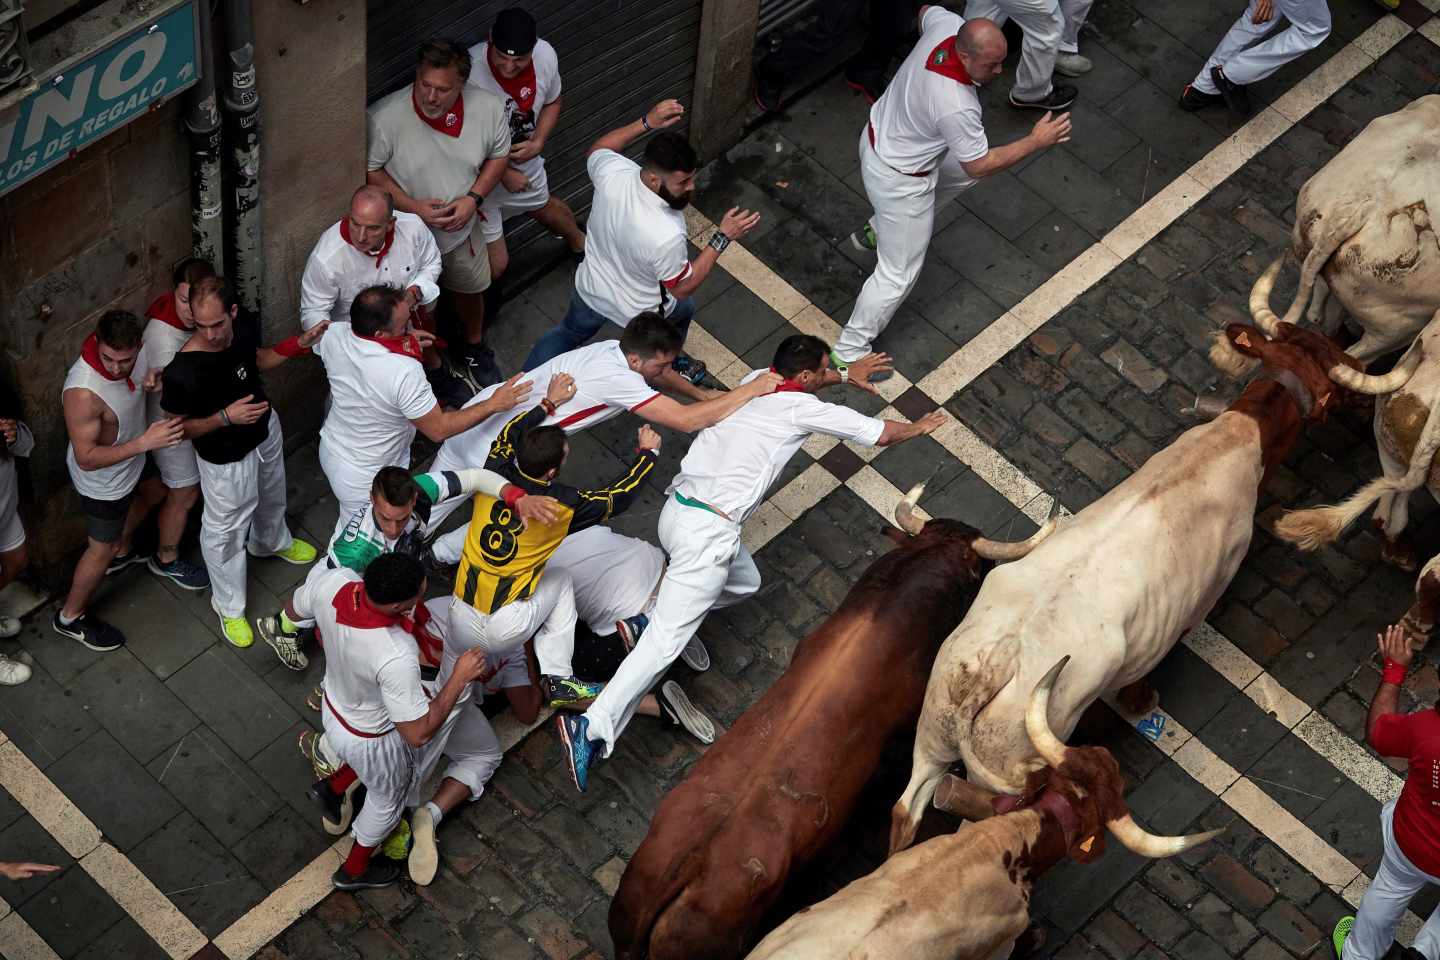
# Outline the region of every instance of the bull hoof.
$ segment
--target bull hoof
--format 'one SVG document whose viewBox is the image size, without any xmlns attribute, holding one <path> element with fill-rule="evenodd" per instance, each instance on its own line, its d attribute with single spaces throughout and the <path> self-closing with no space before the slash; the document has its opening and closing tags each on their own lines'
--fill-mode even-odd
<svg viewBox="0 0 1440 960">
<path fill-rule="evenodd" d="M 1155 710 L 1159 703 L 1159 692 L 1146 680 L 1141 680 L 1121 688 L 1116 694 L 1116 702 L 1127 716 L 1136 717 L 1146 716 Z"/>
<path fill-rule="evenodd" d="M 1386 540 L 1382 549 L 1381 556 L 1382 562 L 1392 565 L 1405 572 L 1414 573 L 1418 568 L 1418 558 L 1414 545 L 1407 539 L 1401 539 L 1393 541 Z"/>
</svg>

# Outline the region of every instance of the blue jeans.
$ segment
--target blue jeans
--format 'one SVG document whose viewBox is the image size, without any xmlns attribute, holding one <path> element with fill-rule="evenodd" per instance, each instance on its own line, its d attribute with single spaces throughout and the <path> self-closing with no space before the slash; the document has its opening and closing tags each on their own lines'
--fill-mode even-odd
<svg viewBox="0 0 1440 960">
<path fill-rule="evenodd" d="M 547 331 L 537 342 L 523 364 L 523 371 L 529 371 L 561 354 L 576 349 L 590 339 L 609 319 L 593 309 L 582 299 L 578 291 L 573 291 L 568 311 L 560 324 Z M 688 297 L 678 301 L 668 320 L 680 331 L 682 343 L 695 312 L 694 298 Z"/>
</svg>

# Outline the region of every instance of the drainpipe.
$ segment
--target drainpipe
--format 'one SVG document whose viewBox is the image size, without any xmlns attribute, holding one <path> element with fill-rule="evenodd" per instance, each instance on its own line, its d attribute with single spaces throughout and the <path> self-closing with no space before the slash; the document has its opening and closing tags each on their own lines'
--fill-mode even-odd
<svg viewBox="0 0 1440 960">
<path fill-rule="evenodd" d="M 192 255 L 210 261 L 219 273 L 224 273 L 222 260 L 223 248 L 222 230 L 223 194 L 221 158 L 221 122 L 217 104 L 214 53 L 214 39 L 211 4 L 203 0 L 198 6 L 201 69 L 198 81 L 185 95 L 185 124 L 189 134 L 191 165 Z"/>
<path fill-rule="evenodd" d="M 251 0 L 221 0 L 229 74 L 223 102 L 228 127 L 225 138 L 229 146 L 227 160 L 229 219 L 225 246 L 230 275 L 241 309 L 256 317 L 260 315 L 263 272 L 262 261 L 263 254 L 259 174 L 260 152 L 260 108 L 254 61 L 254 36 Z"/>
</svg>

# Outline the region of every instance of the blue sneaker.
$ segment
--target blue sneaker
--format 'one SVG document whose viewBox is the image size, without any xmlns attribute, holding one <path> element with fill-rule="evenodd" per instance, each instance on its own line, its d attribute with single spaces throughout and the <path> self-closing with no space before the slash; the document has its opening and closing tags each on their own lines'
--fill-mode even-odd
<svg viewBox="0 0 1440 960">
<path fill-rule="evenodd" d="M 148 561 L 148 569 L 155 575 L 169 579 L 183 589 L 198 591 L 208 588 L 210 584 L 208 574 L 204 567 L 190 562 L 178 557 L 168 563 L 159 562 L 158 557 L 151 557 Z"/>
<path fill-rule="evenodd" d="M 649 618 L 642 613 L 629 618 L 623 619 L 616 622 L 616 630 L 627 652 L 634 649 L 641 635 L 649 624 Z"/>
<path fill-rule="evenodd" d="M 682 353 L 672 362 L 672 369 L 692 384 L 697 386 L 704 380 L 707 370 L 705 363 L 686 354 Z"/>
<path fill-rule="evenodd" d="M 584 715 L 578 715 L 562 713 L 557 716 L 557 722 L 568 765 L 578 791 L 585 792 L 588 780 L 588 772 L 593 754 L 593 746 L 587 735 L 588 721 Z"/>
</svg>

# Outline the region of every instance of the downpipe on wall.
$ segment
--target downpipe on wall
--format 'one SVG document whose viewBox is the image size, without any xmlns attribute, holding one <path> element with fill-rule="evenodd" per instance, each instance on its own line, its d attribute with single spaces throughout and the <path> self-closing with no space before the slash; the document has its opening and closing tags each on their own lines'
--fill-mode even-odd
<svg viewBox="0 0 1440 960">
<path fill-rule="evenodd" d="M 202 0 L 199 9 L 199 39 L 201 68 L 198 82 L 185 95 L 185 124 L 188 135 L 191 164 L 190 184 L 192 227 L 192 255 L 210 261 L 219 273 L 224 273 L 222 255 L 224 251 L 223 224 L 224 193 L 222 175 L 222 151 L 221 122 L 216 93 L 213 15 L 212 3 Z"/>
<path fill-rule="evenodd" d="M 260 316 L 263 276 L 263 244 L 260 202 L 260 109 L 254 57 L 255 47 L 251 0 L 221 0 L 229 74 L 224 96 L 228 219 L 225 248 L 230 275 L 241 309 L 254 317 Z"/>
</svg>

